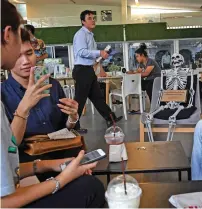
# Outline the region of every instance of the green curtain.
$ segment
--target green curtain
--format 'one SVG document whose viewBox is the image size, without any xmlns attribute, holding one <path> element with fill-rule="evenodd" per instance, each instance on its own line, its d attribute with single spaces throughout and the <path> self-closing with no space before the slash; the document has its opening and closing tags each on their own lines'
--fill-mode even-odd
<svg viewBox="0 0 202 209">
<path fill-rule="evenodd" d="M 116 25 L 98 25 L 93 32 L 94 32 L 96 42 L 119 42 L 124 41 L 123 29 L 125 26 L 126 41 L 147 40 L 168 39 L 197 38 L 202 37 L 202 28 L 186 29 L 167 29 L 167 23 L 147 23 L 145 24 L 138 24 Z M 44 40 L 46 44 L 65 44 L 73 42 L 73 38 L 75 34 L 82 26 L 74 26 L 70 27 L 64 27 L 42 28 L 36 28 L 36 37 Z"/>
<path fill-rule="evenodd" d="M 79 26 L 73 26 L 71 27 L 63 27 L 43 28 L 37 28 L 36 31 L 36 37 L 42 39 L 47 44 L 60 44 L 71 43 L 73 42 L 73 38 L 75 34 L 81 27 Z M 121 25 L 113 25 L 107 26 L 109 25 L 102 26 L 98 25 L 100 26 L 96 26 L 95 30 L 93 32 L 95 36 L 95 40 L 98 42 L 108 42 L 119 41 L 123 41 L 123 26 Z"/>
<path fill-rule="evenodd" d="M 167 29 L 167 23 L 147 23 L 145 24 L 131 24 L 125 25 L 126 35 L 126 41 L 144 40 L 148 40 L 167 39 L 176 39 L 191 38 L 195 38 L 202 37 L 202 30 L 201 28 L 189 29 Z"/>
</svg>

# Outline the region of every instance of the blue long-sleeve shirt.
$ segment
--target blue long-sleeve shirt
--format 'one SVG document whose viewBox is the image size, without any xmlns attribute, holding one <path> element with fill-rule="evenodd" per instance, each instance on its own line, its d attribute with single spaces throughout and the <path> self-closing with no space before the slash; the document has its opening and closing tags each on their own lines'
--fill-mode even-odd
<svg viewBox="0 0 202 209">
<path fill-rule="evenodd" d="M 94 39 L 94 34 L 87 29 L 87 28 L 83 26 L 75 35 L 73 41 L 74 61 L 75 59 L 74 64 L 77 65 L 94 65 L 96 58 L 98 58 L 100 56 L 100 52 L 101 51 L 97 50 L 97 45 Z"/>
<path fill-rule="evenodd" d="M 61 86 L 57 80 L 50 78 L 50 83 L 52 84 L 52 88 L 50 90 L 50 97 L 44 98 L 39 101 L 38 104 L 31 109 L 28 119 L 25 134 L 25 138 L 34 135 L 43 134 L 47 134 L 61 129 L 66 127 L 66 123 L 68 116 L 62 112 L 57 105 L 59 103 L 59 99 L 66 97 Z M 2 93 L 1 99 L 4 104 L 7 116 L 10 122 L 13 120 L 13 114 L 17 108 L 25 93 L 26 89 L 13 78 L 12 75 L 9 75 L 8 79 L 1 84 L 1 95 Z"/>
</svg>

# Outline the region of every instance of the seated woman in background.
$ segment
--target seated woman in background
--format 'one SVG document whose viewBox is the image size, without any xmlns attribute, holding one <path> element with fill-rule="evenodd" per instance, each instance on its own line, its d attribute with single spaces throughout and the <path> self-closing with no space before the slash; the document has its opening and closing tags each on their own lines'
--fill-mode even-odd
<svg viewBox="0 0 202 209">
<path fill-rule="evenodd" d="M 194 136 L 194 141 L 192 155 L 192 161 L 191 165 L 192 175 L 192 180 L 202 180 L 202 120 L 200 120 L 196 126 Z"/>
<path fill-rule="evenodd" d="M 45 208 L 95 208 L 102 207 L 104 203 L 104 188 L 101 182 L 94 177 L 89 175 L 82 176 L 85 174 L 91 174 L 91 169 L 95 167 L 96 163 L 80 166 L 80 162 L 84 155 L 82 150 L 76 159 L 48 160 L 19 164 L 18 151 L 16 138 L 20 141 L 20 136 L 24 135 L 27 120 L 25 118 L 27 117 L 30 109 L 42 98 L 50 96 L 42 93 L 45 89 L 49 89 L 52 85 L 48 85 L 41 87 L 42 82 L 48 77 L 46 76 L 42 77 L 42 79 L 35 84 L 34 81 L 33 70 L 29 80 L 29 84 L 24 96 L 18 107 L 14 118 L 12 122 L 11 127 L 5 113 L 4 106 L 1 101 L 1 154 L 0 173 L 1 179 L 0 183 L 1 193 L 1 204 L 2 208 L 17 208 L 22 207 Z M 17 59 L 19 58 L 21 45 L 20 30 L 21 18 L 14 6 L 6 0 L 1 0 L 1 68 L 9 70 L 14 66 Z M 41 183 L 25 187 L 20 187 L 20 179 L 29 176 L 35 175 L 35 173 L 41 173 L 52 170 L 58 172 L 57 176 Z M 69 160 L 73 161 L 61 172 L 60 164 Z"/>
<path fill-rule="evenodd" d="M 149 95 L 150 103 L 152 98 L 153 83 L 155 78 L 161 76 L 161 69 L 156 61 L 148 57 L 148 55 L 147 50 L 146 52 L 147 47 L 145 43 L 141 43 L 139 48 L 135 52 L 136 60 L 138 61 L 139 65 L 138 69 L 135 71 L 128 71 L 127 74 L 133 74 L 140 73 L 142 78 L 142 90 L 147 92 L 148 97 Z"/>
</svg>

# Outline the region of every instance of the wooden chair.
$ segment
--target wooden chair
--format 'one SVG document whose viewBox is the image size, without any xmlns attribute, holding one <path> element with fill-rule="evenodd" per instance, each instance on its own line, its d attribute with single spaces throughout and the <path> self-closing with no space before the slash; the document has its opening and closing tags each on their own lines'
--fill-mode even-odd
<svg viewBox="0 0 202 209">
<path fill-rule="evenodd" d="M 177 133 L 193 133 L 195 129 L 195 126 L 200 119 L 201 111 L 200 97 L 199 88 L 199 80 L 197 80 L 197 86 L 195 94 L 195 104 L 197 108 L 197 110 L 192 114 L 190 118 L 176 121 L 177 125 L 174 132 Z M 152 132 L 155 133 L 157 132 L 162 133 L 168 133 L 168 121 L 154 118 L 153 122 L 152 123 Z M 161 78 L 156 78 L 154 82 L 153 89 L 152 99 L 150 111 L 151 111 L 155 110 L 156 104 L 157 100 L 158 102 L 159 91 L 161 83 Z M 144 126 L 140 118 L 140 141 L 143 142 L 145 141 L 144 135 L 147 130 Z"/>
</svg>

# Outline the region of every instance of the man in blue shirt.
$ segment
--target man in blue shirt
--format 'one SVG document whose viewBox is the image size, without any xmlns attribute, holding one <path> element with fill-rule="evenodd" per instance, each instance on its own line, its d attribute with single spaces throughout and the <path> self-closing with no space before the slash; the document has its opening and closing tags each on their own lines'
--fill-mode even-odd
<svg viewBox="0 0 202 209">
<path fill-rule="evenodd" d="M 86 10 L 81 13 L 80 17 L 81 21 L 83 27 L 75 34 L 73 41 L 73 49 L 74 53 L 75 65 L 73 71 L 73 77 L 75 81 L 75 100 L 79 103 L 78 113 L 80 117 L 88 97 L 91 100 L 95 107 L 102 116 L 107 122 L 108 127 L 113 124 L 111 116 L 116 122 L 122 119 L 122 116 L 118 118 L 114 114 L 106 103 L 100 89 L 93 67 L 95 63 L 96 58 L 101 57 L 105 60 L 109 56 L 107 52 L 103 50 L 97 50 L 97 46 L 94 39 L 94 35 L 92 32 L 95 27 L 95 21 L 93 11 Z M 80 124 L 77 122 L 77 129 L 80 129 Z"/>
<path fill-rule="evenodd" d="M 55 79 L 50 78 L 50 84 L 52 84 L 52 88 L 50 90 L 50 97 L 44 98 L 42 99 L 31 109 L 30 114 L 27 120 L 27 124 L 24 138 L 35 135 L 42 134 L 47 134 L 59 130 L 63 128 L 74 128 L 76 122 L 78 118 L 77 107 L 78 109 L 78 104 L 76 101 L 66 98 L 65 97 L 63 90 L 59 83 Z M 21 32 L 22 43 L 20 56 L 17 61 L 14 67 L 11 71 L 11 73 L 6 81 L 2 83 L 1 87 L 2 101 L 4 104 L 7 116 L 10 122 L 12 121 L 14 116 L 13 114 L 17 108 L 25 93 L 28 85 L 31 67 L 35 66 L 36 62 L 36 56 L 30 42 L 30 38 L 28 32 L 24 31 L 26 32 Z M 20 149 L 20 158 L 21 162 L 26 162 L 34 160 L 34 158 L 27 156 L 24 152 L 23 153 L 24 149 L 23 145 Z M 65 156 L 59 156 L 59 153 L 57 157 L 63 158 Z"/>
</svg>

